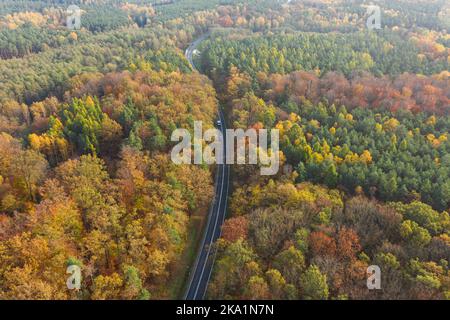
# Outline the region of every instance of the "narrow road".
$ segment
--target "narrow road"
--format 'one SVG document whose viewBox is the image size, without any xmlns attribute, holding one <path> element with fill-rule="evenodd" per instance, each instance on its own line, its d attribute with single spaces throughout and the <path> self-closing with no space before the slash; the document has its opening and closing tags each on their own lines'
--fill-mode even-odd
<svg viewBox="0 0 450 320">
<path fill-rule="evenodd" d="M 186 292 L 184 298 L 187 300 L 200 300 L 204 299 L 213 268 L 215 259 L 216 252 L 212 246 L 216 240 L 220 237 L 222 225 L 225 219 L 227 208 L 229 185 L 229 166 L 225 164 L 221 165 L 217 165 L 217 171 L 215 185 L 215 197 L 211 205 L 210 211 L 196 259 L 191 271 Z M 196 49 L 201 42 L 209 36 L 203 35 L 194 41 L 186 50 L 185 55 L 194 70 L 198 71 L 193 62 L 193 56 Z M 222 111 L 219 106 L 218 118 L 221 122 L 221 129 L 224 139 L 224 148 L 223 153 L 224 159 L 223 163 L 225 163 L 226 151 L 225 145 L 226 143 L 226 134 L 225 136 L 226 124 Z"/>
<path fill-rule="evenodd" d="M 193 61 L 193 58 L 194 52 L 202 41 L 204 41 L 207 37 L 208 39 L 209 34 L 204 34 L 198 38 L 189 45 L 185 52 L 185 56 L 188 61 L 190 64 L 193 70 L 198 71 L 199 71 L 196 67 Z"/>
</svg>

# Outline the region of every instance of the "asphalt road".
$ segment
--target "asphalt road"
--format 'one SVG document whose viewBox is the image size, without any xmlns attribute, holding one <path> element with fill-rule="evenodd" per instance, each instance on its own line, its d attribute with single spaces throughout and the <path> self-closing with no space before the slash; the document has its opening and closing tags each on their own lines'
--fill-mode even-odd
<svg viewBox="0 0 450 320">
<path fill-rule="evenodd" d="M 198 71 L 193 61 L 193 58 L 194 52 L 201 42 L 205 40 L 209 35 L 208 34 L 204 34 L 198 38 L 190 44 L 188 48 L 186 49 L 185 54 L 186 59 L 188 60 L 193 70 Z"/>
<path fill-rule="evenodd" d="M 216 240 L 221 236 L 221 228 L 226 216 L 228 198 L 229 184 L 229 166 L 225 164 L 223 165 L 217 165 L 217 170 L 215 184 L 215 197 L 211 205 L 207 222 L 203 232 L 204 233 L 198 250 L 197 257 L 191 270 L 187 288 L 184 298 L 187 300 L 200 300 L 204 299 L 213 268 L 216 252 L 212 246 Z M 194 41 L 186 50 L 185 55 L 194 70 L 198 71 L 193 62 L 193 56 L 194 52 L 198 46 L 209 35 L 203 35 Z M 221 129 L 224 139 L 224 146 L 226 137 L 225 133 L 226 125 L 222 110 L 219 109 L 218 119 L 221 121 Z M 226 151 L 224 147 L 223 153 L 224 159 L 223 163 L 225 163 Z"/>
</svg>

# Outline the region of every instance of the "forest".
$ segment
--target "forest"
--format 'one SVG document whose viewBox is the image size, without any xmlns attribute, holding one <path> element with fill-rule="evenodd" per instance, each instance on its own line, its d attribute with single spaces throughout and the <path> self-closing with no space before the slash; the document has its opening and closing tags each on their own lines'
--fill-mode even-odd
<svg viewBox="0 0 450 320">
<path fill-rule="evenodd" d="M 403 40 L 401 34 L 379 34 L 363 32 L 364 33 L 338 34 L 324 34 L 296 33 L 288 35 L 276 35 L 265 37 L 246 38 L 242 40 L 217 40 L 211 45 L 204 49 L 205 55 L 202 59 L 204 70 L 215 70 L 222 68 L 226 70 L 233 66 L 254 77 L 258 72 L 275 73 L 288 73 L 298 70 L 314 70 L 320 75 L 332 71 L 337 71 L 347 76 L 360 71 L 367 71 L 377 76 L 386 74 L 393 75 L 409 72 L 428 75 L 435 74 L 448 69 L 449 56 L 443 45 L 437 43 L 428 53 L 421 49 L 411 40 Z"/>
<path fill-rule="evenodd" d="M 0 262 L 1 294 L 2 299 L 87 299 L 144 299 L 171 296 L 170 288 L 160 285 L 170 279 L 185 245 L 190 216 L 201 213 L 212 197 L 212 178 L 208 168 L 194 166 L 178 167 L 172 164 L 168 155 L 167 136 L 173 126 L 187 126 L 195 117 L 211 124 L 216 106 L 213 90 L 207 80 L 201 76 L 138 70 L 132 73 L 87 74 L 81 78 L 75 79 L 63 102 L 53 96 L 30 105 L 29 125 L 19 134 L 25 138 L 16 138 L 4 131 L 0 137 L 1 152 L 1 196 L 0 249 L 2 258 Z M 84 278 L 86 289 L 73 296 L 68 290 L 60 290 L 65 283 L 65 264 L 75 264 L 83 267 L 89 276 Z"/>
<path fill-rule="evenodd" d="M 178 47 L 187 44 L 195 28 L 187 32 L 176 27 L 140 26 L 132 17 L 142 14 L 150 19 L 155 14 L 153 7 L 122 4 L 115 9 L 87 7 L 83 30 L 70 31 L 60 23 L 64 8 L 50 8 L 35 4 L 37 12 L 19 11 L 1 16 L 8 29 L 2 29 L 0 63 L 2 68 L 0 116 L 1 120 L 0 193 L 0 299 L 153 299 L 178 297 L 185 271 L 179 266 L 199 219 L 203 218 L 213 195 L 213 180 L 210 168 L 196 166 L 178 167 L 171 163 L 169 137 L 174 128 L 183 127 L 190 128 L 194 119 L 212 124 L 217 110 L 215 91 L 206 77 L 193 73 Z M 66 289 L 66 266 L 75 264 L 82 268 L 84 274 L 81 292 L 72 292 Z"/>
<path fill-rule="evenodd" d="M 214 195 L 215 166 L 175 165 L 170 158 L 172 132 L 178 128 L 192 129 L 194 121 L 203 121 L 204 128 L 213 128 L 222 107 L 229 128 L 279 129 L 281 170 L 275 176 L 260 176 L 258 165 L 233 165 L 227 215 L 214 250 L 215 260 L 206 299 L 287 299 L 291 300 L 404 299 L 435 300 L 450 299 L 450 38 L 449 34 L 450 8 L 446 0 L 375 0 L 383 10 L 382 30 L 367 31 L 367 0 L 248 1 L 230 0 L 106 0 L 84 1 L 55 0 L 19 1 L 6 0 L 0 3 L 0 299 L 131 299 L 180 299 Z M 71 291 L 66 288 L 66 267 L 75 264 L 83 270 L 82 290 Z M 69 30 L 65 24 L 67 6 L 75 3 L 82 9 L 81 30 Z M 189 44 L 203 34 L 210 35 L 199 47 L 194 61 L 202 73 L 194 71 L 183 54 Z M 367 266 L 376 265 L 382 269 L 382 290 L 367 290 Z"/>
<path fill-rule="evenodd" d="M 409 18 L 402 21 L 388 20 L 388 26 L 378 32 L 369 32 L 356 22 L 351 26 L 339 21 L 340 34 L 323 28 L 295 27 L 287 19 L 279 24 L 260 19 L 260 26 L 239 22 L 249 30 L 236 34 L 239 17 L 221 21 L 221 25 L 201 47 L 197 61 L 213 80 L 221 102 L 226 108 L 230 125 L 235 128 L 278 128 L 284 169 L 275 177 L 259 177 L 255 167 L 234 166 L 234 186 L 230 207 L 230 217 L 223 226 L 222 239 L 216 244 L 218 253 L 214 276 L 208 292 L 210 298 L 241 299 L 449 299 L 449 240 L 450 173 L 448 144 L 450 95 L 449 80 L 449 51 L 446 32 L 436 25 L 432 26 L 417 13 L 410 12 Z M 369 265 L 378 265 L 382 270 L 383 291 L 369 291 L 366 286 L 366 270 Z M 418 25 L 406 28 L 415 18 Z M 288 6 L 285 11 L 296 10 Z M 328 2 L 323 10 L 330 9 Z M 235 13 L 229 9 L 230 18 Z"/>
</svg>

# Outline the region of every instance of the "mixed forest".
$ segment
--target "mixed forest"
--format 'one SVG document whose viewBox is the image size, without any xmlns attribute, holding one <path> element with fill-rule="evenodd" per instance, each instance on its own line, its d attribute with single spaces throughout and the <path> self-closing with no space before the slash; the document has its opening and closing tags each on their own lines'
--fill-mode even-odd
<svg viewBox="0 0 450 320">
<path fill-rule="evenodd" d="M 450 7 L 445 0 L 345 0 L 271 1 L 267 0 L 81 1 L 4 1 L 0 5 L 0 299 L 179 299 L 214 193 L 215 166 L 176 165 L 170 160 L 171 134 L 177 128 L 193 129 L 194 120 L 213 128 L 219 106 L 223 108 L 229 128 L 279 129 L 281 169 L 276 176 L 261 176 L 258 166 L 233 165 L 228 215 L 214 249 L 217 253 L 207 297 L 213 299 L 450 299 L 450 34 Z M 200 46 L 194 61 L 203 74 L 193 71 L 183 54 L 188 44 L 206 32 L 209 36 Z M 66 290 L 67 266 L 76 264 L 84 272 L 81 291 Z M 67 6 L 75 2 L 81 9 L 82 29 L 70 31 L 65 24 Z M 366 7 L 373 2 L 382 8 L 382 30 L 368 30 Z M 372 264 L 382 269 L 382 290 L 367 290 L 367 269 Z"/>
</svg>

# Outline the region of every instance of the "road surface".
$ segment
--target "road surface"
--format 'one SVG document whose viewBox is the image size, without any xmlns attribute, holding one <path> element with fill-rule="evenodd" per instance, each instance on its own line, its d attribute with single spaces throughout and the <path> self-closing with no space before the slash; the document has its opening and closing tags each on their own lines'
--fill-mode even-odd
<svg viewBox="0 0 450 320">
<path fill-rule="evenodd" d="M 215 197 L 211 206 L 207 222 L 203 232 L 204 233 L 198 251 L 197 257 L 191 270 L 184 298 L 187 300 L 200 300 L 204 299 L 213 268 L 216 253 L 212 246 L 216 240 L 220 237 L 222 225 L 225 219 L 227 208 L 229 185 L 229 166 L 225 164 L 219 165 L 217 167 L 215 186 Z M 196 49 L 201 42 L 209 36 L 203 35 L 194 41 L 186 50 L 185 55 L 194 70 L 198 71 L 193 62 L 193 56 Z M 224 147 L 226 137 L 225 133 L 226 125 L 222 110 L 219 109 L 218 119 L 221 121 L 221 129 L 224 139 Z M 225 146 L 223 152 L 224 160 L 226 156 Z"/>
<path fill-rule="evenodd" d="M 198 71 L 199 71 L 196 67 L 193 61 L 194 52 L 202 41 L 203 41 L 210 35 L 208 34 L 204 34 L 198 38 L 190 44 L 188 48 L 186 49 L 185 54 L 186 59 L 188 60 L 193 70 Z"/>
</svg>

